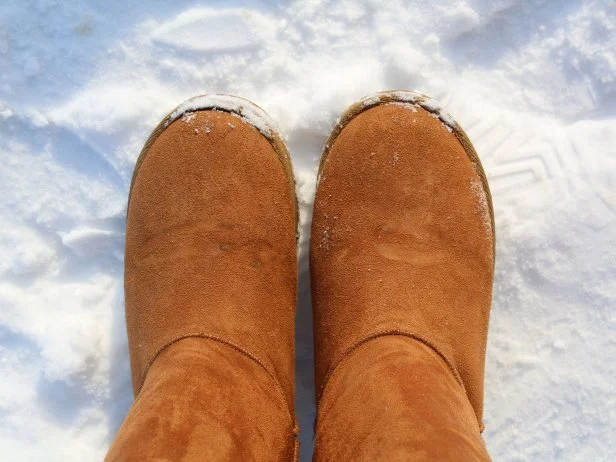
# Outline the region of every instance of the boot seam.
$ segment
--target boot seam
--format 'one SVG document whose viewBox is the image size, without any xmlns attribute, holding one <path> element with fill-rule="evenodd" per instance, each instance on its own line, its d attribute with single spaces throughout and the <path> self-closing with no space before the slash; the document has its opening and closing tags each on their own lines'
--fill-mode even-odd
<svg viewBox="0 0 616 462">
<path fill-rule="evenodd" d="M 324 378 L 316 401 L 317 411 L 317 419 L 323 418 L 318 410 L 325 391 L 330 379 L 340 364 L 356 350 L 360 347 L 376 339 L 387 336 L 400 336 L 410 338 L 423 344 L 439 356 L 448 368 L 468 399 L 466 388 L 459 373 L 453 364 L 443 352 L 433 343 L 421 336 L 409 331 L 395 329 L 391 329 L 372 333 L 353 344 L 342 353 L 339 357 L 329 368 Z M 481 434 L 486 426 L 477 417 L 477 421 Z M 316 429 L 316 420 L 315 422 L 315 431 Z"/>
<path fill-rule="evenodd" d="M 373 333 L 356 342 L 346 349 L 334 363 L 329 367 L 319 391 L 317 402 L 318 406 L 324 393 L 327 384 L 333 373 L 343 360 L 361 346 L 380 337 L 387 336 L 402 336 L 411 338 L 424 344 L 436 353 L 444 361 L 466 394 L 466 390 L 461 377 L 452 363 L 441 350 L 428 340 L 421 336 L 409 331 L 394 329 L 390 329 Z"/>
<path fill-rule="evenodd" d="M 147 377 L 149 370 L 161 353 L 174 344 L 182 340 L 190 338 L 198 338 L 206 340 L 210 340 L 227 346 L 233 349 L 252 360 L 261 367 L 274 382 L 276 389 L 283 400 L 292 428 L 292 438 L 296 440 L 299 433 L 299 428 L 296 420 L 292 414 L 290 405 L 283 388 L 278 379 L 269 369 L 260 358 L 244 348 L 230 341 L 218 336 L 201 332 L 197 332 L 180 335 L 167 342 L 160 347 L 147 363 L 141 377 L 139 387 L 137 388 L 136 399 L 138 398 Z"/>
</svg>

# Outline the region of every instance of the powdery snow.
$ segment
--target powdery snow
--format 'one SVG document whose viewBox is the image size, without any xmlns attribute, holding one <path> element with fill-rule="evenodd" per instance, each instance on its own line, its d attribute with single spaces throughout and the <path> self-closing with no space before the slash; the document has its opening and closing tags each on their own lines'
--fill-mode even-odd
<svg viewBox="0 0 616 462">
<path fill-rule="evenodd" d="M 381 101 L 381 97 L 390 97 L 396 100 L 387 104 L 402 106 L 415 111 L 417 107 L 421 107 L 430 112 L 432 116 L 439 119 L 450 132 L 454 129 L 456 123 L 452 116 L 443 110 L 438 102 L 434 99 L 419 93 L 411 91 L 406 91 L 396 90 L 398 91 L 384 92 L 380 95 L 379 94 L 366 96 L 359 101 L 363 107 L 368 108 L 376 105 Z"/>
<path fill-rule="evenodd" d="M 491 236 L 492 234 L 492 225 L 489 205 L 485 190 L 481 181 L 479 178 L 473 178 L 470 183 L 470 189 L 476 196 L 478 200 L 478 211 L 484 223 L 486 235 Z"/>
<path fill-rule="evenodd" d="M 181 117 L 185 117 L 187 121 L 193 120 L 189 112 L 205 109 L 222 110 L 239 116 L 251 125 L 258 129 L 262 134 L 271 139 L 274 132 L 277 132 L 276 124 L 272 121 L 269 115 L 254 103 L 237 96 L 216 94 L 199 95 L 181 103 L 170 113 L 166 124 L 169 124 Z"/>
<path fill-rule="evenodd" d="M 246 97 L 267 111 L 271 120 L 248 104 L 241 110 L 245 119 L 264 121 L 263 133 L 276 125 L 288 143 L 296 172 L 300 209 L 300 277 L 297 332 L 297 405 L 301 426 L 302 460 L 309 460 L 314 412 L 310 303 L 306 253 L 317 168 L 323 146 L 338 117 L 351 104 L 377 91 L 411 89 L 441 102 L 425 102 L 448 127 L 454 123 L 444 107 L 467 132 L 482 159 L 493 192 L 497 239 L 496 278 L 486 368 L 485 441 L 496 461 L 615 461 L 616 371 L 616 57 L 616 9 L 612 0 L 447 0 L 443 1 L 301 0 L 274 3 L 239 0 L 220 10 L 219 3 L 152 1 L 63 2 L 56 0 L 7 0 L 0 3 L 0 306 L 0 441 L 3 461 L 101 461 L 132 400 L 123 309 L 122 275 L 125 210 L 133 165 L 148 134 L 176 105 L 196 95 L 220 93 Z M 186 105 L 176 115 L 191 113 Z"/>
</svg>

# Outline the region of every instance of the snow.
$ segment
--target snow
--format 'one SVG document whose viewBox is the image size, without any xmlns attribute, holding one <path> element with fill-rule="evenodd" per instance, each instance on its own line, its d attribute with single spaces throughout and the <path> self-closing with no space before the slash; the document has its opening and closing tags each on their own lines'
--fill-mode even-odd
<svg viewBox="0 0 616 462">
<path fill-rule="evenodd" d="M 453 117 L 442 109 L 440 104 L 435 99 L 417 92 L 396 90 L 398 91 L 388 91 L 381 94 L 375 94 L 367 95 L 359 101 L 364 108 L 368 108 L 378 104 L 383 96 L 395 99 L 395 101 L 386 104 L 401 106 L 415 112 L 419 106 L 430 112 L 434 117 L 439 119 L 450 132 L 454 129 L 456 123 Z"/>
<path fill-rule="evenodd" d="M 251 30 L 258 27 L 258 23 L 254 20 L 258 13 L 246 10 L 243 14 L 238 14 L 237 10 L 229 9 L 214 10 L 210 9 L 201 9 L 199 10 L 188 10 L 180 14 L 172 20 L 164 23 L 150 34 L 152 40 L 168 46 L 173 49 L 180 48 L 197 52 L 224 52 L 230 50 L 257 48 L 260 43 L 259 36 Z"/>
<path fill-rule="evenodd" d="M 123 310 L 122 273 L 125 210 L 132 169 L 142 145 L 153 127 L 178 104 L 196 95 L 219 93 L 244 97 L 264 108 L 287 140 L 296 172 L 301 216 L 299 309 L 297 329 L 297 402 L 301 426 L 302 460 L 309 460 L 314 412 L 310 304 L 306 254 L 317 167 L 324 143 L 342 111 L 362 97 L 384 89 L 411 89 L 435 98 L 441 120 L 450 127 L 454 119 L 465 129 L 482 159 L 493 192 L 497 233 L 496 279 L 486 367 L 485 439 L 494 461 L 615 461 L 616 385 L 616 91 L 616 10 L 612 0 L 445 0 L 441 2 L 357 0 L 236 1 L 232 2 L 162 1 L 62 2 L 58 0 L 6 0 L 0 4 L 0 331 L 0 442 L 3 461 L 101 460 L 132 400 Z"/>
<path fill-rule="evenodd" d="M 240 97 L 228 95 L 213 94 L 215 95 L 202 95 L 191 98 L 181 103 L 170 113 L 166 123 L 167 125 L 181 117 L 186 118 L 186 121 L 191 121 L 190 112 L 204 109 L 221 110 L 230 112 L 234 115 L 238 115 L 245 121 L 256 128 L 264 135 L 268 138 L 272 140 L 272 134 L 278 131 L 275 123 L 265 111 L 253 103 Z M 228 124 L 233 128 L 233 124 Z"/>
<path fill-rule="evenodd" d="M 489 205 L 488 204 L 488 199 L 483 185 L 479 179 L 472 179 L 470 183 L 469 188 L 476 196 L 478 201 L 478 209 L 483 220 L 485 228 L 486 235 L 488 236 L 492 235 L 492 225 Z"/>
</svg>

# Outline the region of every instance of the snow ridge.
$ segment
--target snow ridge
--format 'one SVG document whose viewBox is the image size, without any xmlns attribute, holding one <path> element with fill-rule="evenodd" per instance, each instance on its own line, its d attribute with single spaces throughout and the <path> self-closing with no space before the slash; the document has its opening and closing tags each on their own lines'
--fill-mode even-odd
<svg viewBox="0 0 616 462">
<path fill-rule="evenodd" d="M 239 115 L 246 122 L 253 126 L 269 139 L 273 139 L 273 134 L 277 132 L 276 125 L 263 109 L 257 106 L 246 99 L 231 95 L 209 94 L 191 98 L 181 104 L 174 110 L 169 115 L 165 123 L 166 126 L 189 113 L 194 111 L 210 109 L 215 110 L 220 110 L 233 113 Z"/>
</svg>

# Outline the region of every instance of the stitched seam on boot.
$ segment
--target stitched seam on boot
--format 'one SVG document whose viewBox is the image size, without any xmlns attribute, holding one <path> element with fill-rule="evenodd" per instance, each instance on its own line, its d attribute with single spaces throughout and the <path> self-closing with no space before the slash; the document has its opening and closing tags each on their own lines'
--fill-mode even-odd
<svg viewBox="0 0 616 462">
<path fill-rule="evenodd" d="M 197 332 L 182 335 L 173 339 L 162 345 L 147 363 L 142 376 L 137 392 L 137 398 L 140 393 L 150 368 L 161 353 L 172 345 L 184 339 L 191 338 L 199 338 L 214 341 L 227 346 L 237 351 L 257 363 L 273 380 L 277 390 L 281 396 L 286 407 L 292 428 L 292 435 L 295 438 L 299 432 L 299 428 L 291 410 L 283 388 L 276 376 L 270 371 L 258 357 L 242 347 L 221 337 L 204 333 Z"/>
<path fill-rule="evenodd" d="M 316 401 L 317 411 L 317 416 L 314 423 L 315 439 L 316 435 L 317 421 L 323 418 L 322 414 L 319 410 L 319 406 L 330 378 L 341 363 L 346 358 L 357 349 L 363 345 L 379 338 L 387 336 L 401 336 L 413 339 L 423 344 L 429 348 L 441 358 L 450 370 L 467 398 L 468 400 L 468 395 L 461 377 L 453 365 L 445 355 L 434 345 L 429 341 L 420 336 L 408 331 L 392 329 L 394 330 L 381 331 L 371 334 L 354 344 L 342 353 L 338 360 L 331 365 L 325 377 L 320 389 L 318 397 Z M 476 416 L 480 434 L 485 430 L 485 423 Z"/>
<path fill-rule="evenodd" d="M 357 349 L 361 346 L 373 340 L 386 336 L 402 336 L 410 338 L 420 342 L 429 348 L 439 356 L 445 363 L 452 373 L 454 377 L 461 387 L 468 399 L 465 387 L 461 377 L 449 359 L 431 342 L 422 337 L 411 332 L 400 330 L 392 329 L 371 334 L 346 349 L 334 363 L 330 366 L 321 386 L 317 400 L 317 408 L 319 406 L 329 380 L 334 372 L 341 363 L 345 359 Z M 483 424 L 479 422 L 480 427 Z"/>
<path fill-rule="evenodd" d="M 299 462 L 300 446 L 299 440 L 295 439 L 294 443 L 293 454 L 293 462 Z"/>
</svg>

